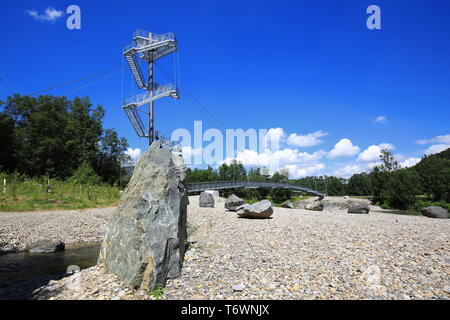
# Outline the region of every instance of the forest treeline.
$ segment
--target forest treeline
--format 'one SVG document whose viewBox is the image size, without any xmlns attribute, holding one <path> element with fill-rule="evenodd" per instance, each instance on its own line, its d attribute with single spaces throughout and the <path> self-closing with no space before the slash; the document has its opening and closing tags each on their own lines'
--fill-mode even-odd
<svg viewBox="0 0 450 320">
<path fill-rule="evenodd" d="M 242 180 L 283 182 L 303 186 L 325 193 L 330 196 L 370 196 L 373 200 L 384 208 L 409 209 L 424 205 L 428 202 L 440 202 L 441 206 L 448 207 L 450 202 L 450 148 L 440 153 L 424 157 L 420 162 L 413 167 L 407 168 L 402 168 L 389 150 L 382 150 L 380 157 L 380 164 L 373 167 L 372 172 L 355 174 L 348 179 L 331 176 L 312 176 L 299 179 L 289 179 L 289 170 L 281 170 L 268 177 L 262 176 L 260 168 L 253 168 L 247 171 L 241 163 L 234 161 L 229 164 L 223 164 L 216 169 L 209 167 L 205 169 L 188 169 L 187 182 Z M 257 200 L 268 198 L 277 203 L 293 198 L 295 193 L 289 190 L 284 190 L 265 188 L 258 189 L 229 189 L 224 191 L 225 196 L 234 193 L 243 198 Z"/>
<path fill-rule="evenodd" d="M 77 173 L 88 172 L 92 169 L 102 181 L 111 184 L 120 184 L 121 174 L 121 161 L 127 161 L 126 151 L 128 146 L 127 140 L 118 136 L 116 130 L 103 128 L 102 123 L 105 111 L 101 105 L 94 107 L 88 97 L 70 99 L 48 95 L 36 97 L 22 96 L 17 94 L 10 97 L 5 101 L 0 101 L 0 172 L 14 173 L 29 177 L 39 177 L 46 176 L 54 179 L 65 180 Z"/>
<path fill-rule="evenodd" d="M 106 110 L 101 106 L 93 107 L 88 97 L 70 99 L 48 95 L 36 97 L 22 96 L 17 94 L 4 101 L 0 101 L 0 173 L 5 174 L 21 175 L 24 180 L 37 177 L 65 181 L 73 181 L 77 184 L 95 184 L 104 183 L 124 187 L 129 177 L 121 170 L 121 164 L 130 160 L 126 152 L 128 145 L 126 139 L 119 137 L 115 129 L 103 129 L 102 120 Z M 223 164 L 216 169 L 188 169 L 187 182 L 243 180 L 284 182 L 308 187 L 332 196 L 371 196 L 375 202 L 385 207 L 407 209 L 416 206 L 418 201 L 428 201 L 441 202 L 447 206 L 450 201 L 450 148 L 440 153 L 424 157 L 418 164 L 410 168 L 401 168 L 391 153 L 387 150 L 382 151 L 379 164 L 368 173 L 355 174 L 348 179 L 329 176 L 306 177 L 301 179 L 290 179 L 288 171 L 283 169 L 268 177 L 262 175 L 259 168 L 246 169 L 241 163 L 234 161 L 229 165 Z M 234 193 L 249 200 L 257 200 L 268 198 L 277 203 L 293 198 L 295 194 L 291 190 L 281 189 L 260 188 L 252 189 L 226 190 L 222 192 L 224 196 Z M 418 195 L 422 196 L 423 200 L 417 200 Z"/>
</svg>

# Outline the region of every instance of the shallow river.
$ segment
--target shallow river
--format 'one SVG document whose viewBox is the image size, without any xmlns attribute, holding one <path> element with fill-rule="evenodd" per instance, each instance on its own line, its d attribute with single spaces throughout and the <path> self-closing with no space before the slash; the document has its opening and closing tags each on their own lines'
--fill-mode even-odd
<svg viewBox="0 0 450 320">
<path fill-rule="evenodd" d="M 24 282 L 38 278 L 52 276 L 56 279 L 64 273 L 69 265 L 76 265 L 83 269 L 87 268 L 96 264 L 100 249 L 101 243 L 87 243 L 89 244 L 68 245 L 64 251 L 52 253 L 22 253 L 8 254 L 0 256 L 0 290 L 5 291 L 18 284 Z"/>
</svg>

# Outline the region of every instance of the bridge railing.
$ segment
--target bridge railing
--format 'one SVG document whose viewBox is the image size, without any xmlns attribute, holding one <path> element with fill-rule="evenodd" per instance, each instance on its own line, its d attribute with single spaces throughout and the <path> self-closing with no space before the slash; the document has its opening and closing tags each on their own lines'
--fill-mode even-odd
<svg viewBox="0 0 450 320">
<path fill-rule="evenodd" d="M 324 198 L 325 195 L 315 190 L 308 188 L 300 186 L 285 183 L 273 182 L 265 182 L 251 181 L 239 180 L 237 181 L 224 181 L 208 182 L 188 183 L 187 186 L 188 192 L 195 192 L 207 190 L 216 190 L 234 188 L 258 188 L 262 187 L 275 188 L 290 189 L 310 193 L 317 195 Z"/>
</svg>

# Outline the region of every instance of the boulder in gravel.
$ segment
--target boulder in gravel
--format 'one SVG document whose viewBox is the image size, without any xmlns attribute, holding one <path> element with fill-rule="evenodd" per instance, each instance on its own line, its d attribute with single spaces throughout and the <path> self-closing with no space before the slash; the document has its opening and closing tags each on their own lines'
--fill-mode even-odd
<svg viewBox="0 0 450 320">
<path fill-rule="evenodd" d="M 187 241 L 186 223 L 188 198 L 184 181 L 187 169 L 184 164 L 180 148 L 167 149 L 159 141 L 155 141 L 139 160 L 135 168 L 131 179 L 122 195 L 119 205 L 110 218 L 109 227 L 104 239 L 97 264 L 104 267 L 106 272 L 114 274 L 128 287 L 149 292 L 158 286 L 164 286 L 168 278 L 180 277 Z"/>
<path fill-rule="evenodd" d="M 317 211 L 322 211 L 324 207 L 324 206 L 320 200 L 317 200 L 311 203 L 306 204 L 305 207 L 306 210 Z"/>
<path fill-rule="evenodd" d="M 59 240 L 39 240 L 28 245 L 26 249 L 26 251 L 28 251 L 32 253 L 51 253 L 65 250 L 65 244 L 63 241 Z"/>
<path fill-rule="evenodd" d="M 273 209 L 272 204 L 269 200 L 262 200 L 251 205 L 249 204 L 245 204 L 237 208 L 237 213 L 239 217 L 245 218 L 266 219 L 270 217 L 273 213 Z"/>
<path fill-rule="evenodd" d="M 324 210 L 334 211 L 335 210 L 347 210 L 352 207 L 360 205 L 367 206 L 371 205 L 370 204 L 370 200 L 364 199 L 350 198 L 347 196 L 343 196 L 345 197 L 327 197 L 322 200 L 322 204 L 324 205 Z"/>
<path fill-rule="evenodd" d="M 215 204 L 213 195 L 210 193 L 205 192 L 201 192 L 200 196 L 199 197 L 199 206 L 202 207 L 214 208 L 214 204 Z"/>
<path fill-rule="evenodd" d="M 348 213 L 359 214 L 367 214 L 369 213 L 370 209 L 369 205 L 364 204 L 360 203 L 359 204 L 355 204 L 348 208 Z"/>
<path fill-rule="evenodd" d="M 230 211 L 237 211 L 237 208 L 245 203 L 246 202 L 234 194 L 233 194 L 226 200 L 225 204 L 225 208 L 229 210 Z"/>
<path fill-rule="evenodd" d="M 286 201 L 280 205 L 283 209 L 284 208 L 294 209 L 294 206 L 291 201 L 288 200 Z"/>
<path fill-rule="evenodd" d="M 439 206 L 429 206 L 421 209 L 421 213 L 425 216 L 432 218 L 447 219 L 448 217 L 448 210 L 443 208 Z"/>
</svg>

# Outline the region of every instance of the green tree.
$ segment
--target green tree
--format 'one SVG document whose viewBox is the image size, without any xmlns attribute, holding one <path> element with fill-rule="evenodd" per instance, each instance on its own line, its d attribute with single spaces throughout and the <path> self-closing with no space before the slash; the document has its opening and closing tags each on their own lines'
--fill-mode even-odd
<svg viewBox="0 0 450 320">
<path fill-rule="evenodd" d="M 102 119 L 104 115 L 104 111 L 103 107 L 99 106 L 92 110 L 92 105 L 87 97 L 84 98 L 76 98 L 72 101 L 68 103 L 68 110 L 69 110 L 67 122 L 64 133 L 67 138 L 65 140 L 65 147 L 69 156 L 66 163 L 71 170 L 75 169 L 80 163 L 87 162 L 96 167 L 99 156 L 99 144 L 102 138 Z"/>
<path fill-rule="evenodd" d="M 334 177 L 335 176 L 326 176 L 325 175 L 324 180 L 326 184 L 326 193 L 330 196 L 342 196 L 348 193 L 347 190 L 347 179 Z"/>
<path fill-rule="evenodd" d="M 288 200 L 291 199 L 291 198 L 293 194 L 292 190 L 288 189 L 278 188 L 272 188 L 270 195 L 272 201 L 278 204 Z M 272 175 L 271 180 L 274 182 L 285 183 L 289 183 L 289 172 L 290 171 L 285 168 L 279 170 Z"/>
<path fill-rule="evenodd" d="M 218 171 L 219 171 L 220 180 L 224 181 L 239 180 L 247 180 L 247 175 L 246 170 L 242 163 L 237 161 L 236 159 L 233 159 L 229 165 L 225 163 L 220 166 Z"/>
<path fill-rule="evenodd" d="M 418 175 L 414 169 L 410 170 L 408 169 L 402 169 L 392 172 L 389 181 L 389 188 L 391 192 L 389 196 L 389 203 L 393 208 L 400 209 L 404 210 L 409 208 L 415 204 L 416 200 L 416 195 L 419 191 L 420 180 Z"/>
<path fill-rule="evenodd" d="M 16 167 L 17 157 L 16 158 L 17 143 L 14 130 L 15 132 L 14 120 L 8 115 L 2 112 L 0 114 L 0 170 L 10 172 Z"/>
<path fill-rule="evenodd" d="M 350 177 L 348 184 L 348 193 L 349 195 L 358 196 L 364 196 L 371 195 L 372 193 L 371 179 L 367 173 L 362 173 L 358 174 L 355 174 Z"/>
<path fill-rule="evenodd" d="M 75 184 L 80 184 L 97 185 L 101 183 L 102 181 L 101 177 L 98 176 L 93 169 L 88 163 L 84 162 L 79 167 L 74 173 L 71 177 L 68 178 L 68 182 Z"/>
<path fill-rule="evenodd" d="M 104 115 L 104 110 L 100 105 L 93 109 L 88 97 L 69 100 L 65 97 L 58 97 L 47 95 L 36 97 L 21 96 L 17 94 L 0 103 L 3 109 L 0 113 L 1 139 L 1 155 L 0 166 L 2 170 L 15 171 L 33 177 L 45 176 L 64 179 L 72 175 L 82 163 L 87 163 L 93 167 L 97 174 L 103 177 L 105 181 L 113 182 L 120 178 L 119 157 L 124 155 L 126 143 L 125 139 L 119 139 L 114 131 L 102 130 L 102 119 Z"/>
<path fill-rule="evenodd" d="M 103 179 L 103 180 L 108 182 L 112 184 L 119 180 L 121 167 L 121 157 L 125 152 L 127 150 L 128 144 L 125 138 L 119 138 L 117 132 L 113 129 L 107 129 L 101 137 L 100 144 L 97 161 L 96 162 L 96 170 Z"/>
<path fill-rule="evenodd" d="M 383 149 L 380 155 L 381 164 L 374 166 L 374 167 L 370 175 L 372 190 L 375 202 L 383 203 L 388 200 L 392 192 L 390 188 L 390 182 L 391 172 L 398 170 L 400 167 L 398 162 L 390 151 Z"/>
<path fill-rule="evenodd" d="M 420 177 L 421 183 L 421 191 L 430 199 L 436 201 L 444 200 L 450 203 L 450 159 L 449 159 L 438 154 L 424 157 L 415 167 Z"/>
<path fill-rule="evenodd" d="M 189 168 L 188 167 L 186 180 L 188 183 L 201 182 L 205 182 L 212 181 L 210 182 L 219 181 L 219 175 L 216 170 L 215 170 L 210 166 L 208 166 L 207 169 L 202 169 L 196 168 L 193 170 Z"/>
</svg>

